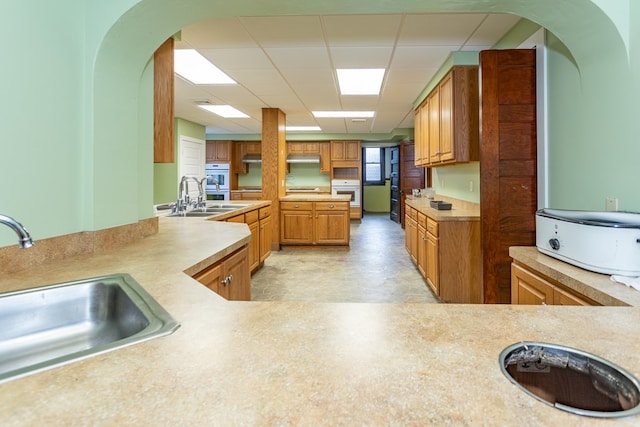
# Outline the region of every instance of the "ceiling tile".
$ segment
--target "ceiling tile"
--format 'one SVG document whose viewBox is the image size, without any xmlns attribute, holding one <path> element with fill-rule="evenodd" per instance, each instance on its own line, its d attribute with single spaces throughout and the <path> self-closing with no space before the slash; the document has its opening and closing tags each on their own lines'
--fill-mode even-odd
<svg viewBox="0 0 640 427">
<path fill-rule="evenodd" d="M 199 22 L 184 28 L 181 33 L 181 41 L 175 44 L 185 45 L 195 48 L 203 49 L 206 48 L 234 48 L 255 47 L 256 44 L 252 37 L 247 33 L 237 18 L 230 18 L 226 19 L 218 19 Z"/>
<path fill-rule="evenodd" d="M 269 59 L 261 49 L 257 48 L 243 47 L 245 48 L 223 49 L 197 49 L 201 54 L 219 68 L 224 71 L 239 69 L 271 69 L 273 66 Z"/>
<path fill-rule="evenodd" d="M 322 47 L 304 47 L 282 48 L 266 48 L 265 51 L 272 62 L 277 68 L 331 68 L 327 47 Z"/>
<path fill-rule="evenodd" d="M 263 48 L 271 47 L 324 46 L 324 39 L 319 16 L 280 16 L 278 17 L 244 17 L 240 19 L 245 29 L 259 44 Z"/>
<path fill-rule="evenodd" d="M 385 46 L 392 47 L 395 42 L 402 18 L 402 15 L 337 15 L 335 16 L 323 16 L 322 20 L 329 46 L 335 47 L 339 46 L 344 47 L 352 47 L 356 46 L 361 47 L 367 46 L 372 47 Z"/>
<path fill-rule="evenodd" d="M 467 42 L 466 45 L 482 46 L 492 46 L 522 18 L 514 15 L 504 14 L 496 14 L 494 15 L 488 15 L 479 27 L 473 34 Z"/>
<path fill-rule="evenodd" d="M 393 47 L 332 47 L 330 51 L 334 67 L 337 68 L 387 68 L 391 59 Z"/>
<path fill-rule="evenodd" d="M 468 39 L 485 17 L 485 14 L 419 14 L 415 15 L 407 15 L 398 42 L 398 46 L 415 45 L 448 46 L 460 46 Z"/>
</svg>

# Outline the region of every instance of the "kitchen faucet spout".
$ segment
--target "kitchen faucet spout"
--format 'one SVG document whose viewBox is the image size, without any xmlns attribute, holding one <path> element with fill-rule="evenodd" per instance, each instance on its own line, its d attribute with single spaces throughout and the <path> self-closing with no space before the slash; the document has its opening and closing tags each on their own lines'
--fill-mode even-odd
<svg viewBox="0 0 640 427">
<path fill-rule="evenodd" d="M 33 246 L 34 244 L 28 232 L 21 224 L 11 217 L 0 214 L 0 223 L 6 225 L 10 228 L 15 231 L 19 238 L 19 244 L 20 248 L 28 248 Z"/>
</svg>

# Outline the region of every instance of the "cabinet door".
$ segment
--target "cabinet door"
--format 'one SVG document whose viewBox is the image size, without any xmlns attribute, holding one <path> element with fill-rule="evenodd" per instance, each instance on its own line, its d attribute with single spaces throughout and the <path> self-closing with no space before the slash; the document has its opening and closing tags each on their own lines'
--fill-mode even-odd
<svg viewBox="0 0 640 427">
<path fill-rule="evenodd" d="M 281 243 L 286 244 L 305 244 L 309 245 L 313 243 L 312 212 L 311 210 L 302 210 L 298 211 L 281 211 Z"/>
<path fill-rule="evenodd" d="M 361 156 L 360 141 L 345 141 L 345 160 L 360 161 Z"/>
<path fill-rule="evenodd" d="M 594 305 L 594 304 L 585 299 L 579 297 L 560 288 L 555 288 L 553 301 L 554 305 L 563 305 L 586 306 L 590 306 Z"/>
<path fill-rule="evenodd" d="M 345 160 L 345 146 L 344 141 L 331 141 L 330 144 L 331 156 L 331 160 Z"/>
<path fill-rule="evenodd" d="M 415 264 L 417 264 L 417 238 L 418 234 L 417 227 L 417 221 L 410 216 L 407 216 L 405 225 L 406 239 L 407 248 L 412 261 Z"/>
<path fill-rule="evenodd" d="M 218 161 L 227 161 L 227 162 L 231 160 L 231 141 L 215 141 L 215 160 Z"/>
<path fill-rule="evenodd" d="M 439 160 L 443 162 L 455 160 L 454 146 L 453 141 L 453 135 L 454 131 L 453 126 L 453 83 L 452 74 L 451 72 L 444 77 L 439 86 L 440 116 L 440 128 L 439 149 L 440 153 Z"/>
<path fill-rule="evenodd" d="M 331 159 L 331 150 L 330 143 L 326 142 L 319 143 L 320 163 L 320 173 L 330 173 L 331 169 L 330 165 Z"/>
<path fill-rule="evenodd" d="M 427 253 L 428 247 L 427 242 L 428 244 L 426 229 L 418 224 L 417 243 L 417 253 L 418 251 L 417 261 L 418 269 L 423 277 L 426 278 L 427 276 L 427 260 L 428 258 Z"/>
<path fill-rule="evenodd" d="M 218 263 L 194 275 L 193 278 L 204 285 L 211 290 L 219 294 L 223 277 L 223 263 Z"/>
<path fill-rule="evenodd" d="M 342 245 L 349 243 L 349 227 L 350 221 L 349 216 L 349 212 L 345 210 L 331 211 L 322 210 L 320 211 L 316 211 L 314 231 L 315 233 L 315 243 L 319 244 Z"/>
<path fill-rule="evenodd" d="M 512 263 L 511 268 L 512 304 L 535 305 L 550 305 L 554 303 L 554 286 L 545 280 Z"/>
<path fill-rule="evenodd" d="M 439 269 L 439 249 L 438 238 L 427 232 L 426 237 L 427 238 L 426 245 L 426 254 L 427 260 L 426 264 L 427 268 L 426 275 L 427 273 L 426 279 L 428 284 L 432 289 L 436 295 L 440 296 Z"/>
<path fill-rule="evenodd" d="M 259 220 L 260 228 L 259 232 L 260 246 L 260 252 L 259 257 L 261 263 L 271 254 L 272 230 L 271 217 L 266 217 Z"/>
<path fill-rule="evenodd" d="M 440 103 L 439 88 L 435 88 L 430 94 L 428 104 L 428 125 L 429 163 L 438 163 L 440 160 L 440 146 L 439 142 L 440 138 Z"/>
<path fill-rule="evenodd" d="M 206 141 L 205 162 L 208 163 L 212 163 L 216 161 L 216 142 L 214 141 Z"/>
<path fill-rule="evenodd" d="M 249 266 L 250 272 L 254 270 L 259 266 L 260 262 L 260 226 L 259 221 L 256 221 L 248 225 L 251 233 L 251 238 L 249 250 Z"/>
<path fill-rule="evenodd" d="M 227 299 L 235 301 L 250 301 L 250 277 L 247 248 L 246 247 L 229 257 L 225 262 L 225 271 L 227 284 L 222 286 L 227 294 Z"/>
</svg>

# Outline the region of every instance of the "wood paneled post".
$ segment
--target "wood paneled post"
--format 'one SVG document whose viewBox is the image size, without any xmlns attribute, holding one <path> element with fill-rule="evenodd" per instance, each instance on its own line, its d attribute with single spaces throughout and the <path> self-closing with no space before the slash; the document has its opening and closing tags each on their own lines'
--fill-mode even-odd
<svg viewBox="0 0 640 427">
<path fill-rule="evenodd" d="M 272 250 L 279 250 L 280 244 L 280 224 L 279 199 L 286 194 L 285 182 L 286 178 L 286 135 L 285 131 L 286 117 L 282 111 L 276 108 L 262 108 L 262 141 L 261 145 L 262 167 L 262 200 L 272 200 Z"/>
<path fill-rule="evenodd" d="M 535 213 L 537 206 L 536 72 L 535 50 L 483 50 L 480 55 L 481 93 L 481 122 L 480 167 L 482 246 L 484 297 L 484 303 L 511 303 L 511 260 L 509 253 L 509 246 L 535 246 Z"/>
<path fill-rule="evenodd" d="M 174 57 L 174 38 L 169 38 L 166 42 L 161 45 L 154 54 L 154 163 L 170 163 L 174 162 Z"/>
</svg>

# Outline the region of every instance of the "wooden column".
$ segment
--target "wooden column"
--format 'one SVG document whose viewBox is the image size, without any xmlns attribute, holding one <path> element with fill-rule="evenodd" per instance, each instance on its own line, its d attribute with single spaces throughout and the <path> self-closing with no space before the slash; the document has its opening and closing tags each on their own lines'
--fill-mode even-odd
<svg viewBox="0 0 640 427">
<path fill-rule="evenodd" d="M 286 117 L 282 111 L 276 108 L 262 108 L 262 141 L 261 145 L 262 167 L 262 200 L 272 200 L 272 250 L 279 250 L 280 244 L 280 226 L 279 199 L 286 194 L 285 179 L 286 181 L 286 135 L 285 131 Z"/>
<path fill-rule="evenodd" d="M 175 161 L 174 148 L 174 38 L 169 38 L 166 42 L 161 45 L 154 54 L 154 163 L 171 163 Z"/>
<path fill-rule="evenodd" d="M 481 220 L 484 296 L 484 303 L 511 303 L 511 259 L 508 252 L 510 246 L 535 246 L 535 213 L 537 206 L 537 146 L 536 123 L 536 66 L 534 50 L 487 50 L 480 53 L 482 122 L 480 152 Z"/>
</svg>

